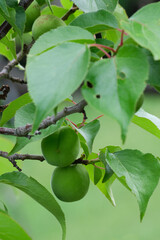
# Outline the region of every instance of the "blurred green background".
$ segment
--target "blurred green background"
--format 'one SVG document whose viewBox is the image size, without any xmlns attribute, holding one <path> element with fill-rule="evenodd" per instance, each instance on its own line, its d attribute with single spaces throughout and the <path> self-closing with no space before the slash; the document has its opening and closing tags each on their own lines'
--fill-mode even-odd
<svg viewBox="0 0 160 240">
<path fill-rule="evenodd" d="M 86 240 L 90 239 L 95 240 L 102 240 L 106 239 L 113 240 L 160 240 L 160 234 L 159 226 L 160 218 L 160 186 L 157 187 L 149 202 L 146 214 L 142 223 L 140 223 L 138 205 L 134 196 L 117 181 L 113 185 L 113 191 L 117 206 L 113 207 L 101 192 L 91 183 L 89 191 L 85 198 L 80 201 L 72 203 L 67 203 L 59 202 L 66 216 L 67 230 L 67 240 Z M 59 224 L 51 214 L 28 196 L 18 190 L 0 183 L 0 191 L 1 195 L 0 200 L 4 201 L 8 207 L 9 213 L 27 232 L 31 236 L 33 240 L 61 240 L 61 229 Z M 127 148 L 138 149 L 145 153 L 150 152 L 156 156 L 160 156 L 160 139 L 159 139 L 135 125 L 131 123 L 129 129 L 126 142 L 123 148 Z M 122 145 L 120 137 L 120 127 L 115 121 L 107 117 L 100 118 L 101 128 L 94 144 L 94 152 L 107 145 Z M 40 183 L 44 185 L 51 191 L 50 184 L 50 179 L 53 171 L 53 167 L 48 165 L 44 162 L 43 163 L 30 161 L 23 162 L 23 172 L 37 179 Z M 145 95 L 145 99 L 143 109 L 160 117 L 160 99 L 159 95 Z M 27 146 L 23 149 L 23 153 L 41 154 L 40 143 L 36 143 Z M 87 115 L 90 120 L 99 115 L 94 109 L 86 108 Z M 71 119 L 77 122 L 81 120 L 82 116 L 76 113 Z M 5 145 L 2 139 L 0 140 L 1 148 Z M 1 159 L 3 162 L 8 160 Z M 7 147 L 10 148 L 9 144 Z"/>
</svg>

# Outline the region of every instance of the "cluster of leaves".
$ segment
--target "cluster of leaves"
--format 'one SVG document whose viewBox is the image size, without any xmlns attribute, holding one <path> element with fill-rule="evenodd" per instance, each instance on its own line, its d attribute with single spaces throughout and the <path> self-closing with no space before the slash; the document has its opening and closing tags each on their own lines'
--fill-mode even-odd
<svg viewBox="0 0 160 240">
<path fill-rule="evenodd" d="M 131 121 L 160 139 L 160 119 L 146 112 L 142 109 L 135 113 L 136 105 L 147 84 L 159 91 L 160 87 L 160 34 L 159 30 L 160 16 L 160 2 L 148 5 L 142 8 L 128 19 L 124 9 L 119 5 L 117 0 L 76 0 L 72 2 L 68 0 L 61 0 L 62 7 L 50 6 L 50 1 L 46 0 L 56 16 L 63 17 L 72 7 L 73 3 L 79 8 L 65 20 L 67 25 L 50 31 L 42 35 L 33 45 L 27 57 L 26 73 L 28 88 L 28 92 L 11 103 L 3 112 L 1 120 L 1 127 L 15 116 L 14 127 L 17 128 L 31 124 L 33 137 L 17 136 L 16 143 L 9 155 L 16 153 L 29 143 L 40 140 L 54 132 L 63 125 L 68 124 L 64 118 L 59 119 L 55 124 L 41 130 L 41 134 L 33 135 L 39 128 L 40 123 L 48 116 L 52 115 L 54 110 L 56 115 L 58 105 L 65 100 L 72 102 L 70 96 L 81 86 L 81 93 L 87 104 L 116 120 L 120 124 L 122 141 L 124 142 L 126 138 L 128 127 Z M 116 146 L 106 146 L 97 153 L 92 153 L 92 145 L 100 127 L 99 119 L 86 123 L 85 118 L 82 124 L 69 123 L 78 132 L 85 159 L 93 163 L 86 166 L 91 179 L 94 183 L 112 204 L 116 205 L 111 189 L 112 183 L 117 179 L 130 191 L 136 196 L 139 205 L 141 221 L 144 216 L 149 199 L 158 183 L 160 175 L 160 168 L 159 159 L 149 153 L 145 155 L 138 150 L 127 149 L 123 150 Z M 64 214 L 59 205 L 51 194 L 33 178 L 28 177 L 23 173 L 13 172 L 0 175 L 0 182 L 12 185 L 25 192 L 42 205 L 54 215 L 62 226 L 64 240 L 66 230 Z M 25 12 L 22 6 L 19 6 L 18 1 L 2 0 L 0 4 L 0 24 L 5 20 L 13 27 L 0 41 L 0 53 L 10 60 L 16 58 L 15 37 L 17 33 L 21 40 L 25 26 Z M 6 213 L 0 212 L 0 216 L 9 224 L 11 220 Z M 95 38 L 96 33 L 101 33 L 101 38 Z M 20 227 L 16 226 L 21 236 L 23 236 Z"/>
</svg>

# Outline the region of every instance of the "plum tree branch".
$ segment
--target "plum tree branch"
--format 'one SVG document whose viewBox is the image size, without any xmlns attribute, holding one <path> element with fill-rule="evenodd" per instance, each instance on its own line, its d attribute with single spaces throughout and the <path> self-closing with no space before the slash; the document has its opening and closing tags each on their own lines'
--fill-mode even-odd
<svg viewBox="0 0 160 240">
<path fill-rule="evenodd" d="M 75 11 L 79 9 L 74 3 L 73 6 L 62 18 L 63 21 L 67 20 L 69 16 L 75 12 Z"/>
<path fill-rule="evenodd" d="M 41 162 L 45 160 L 43 156 L 38 155 L 22 154 L 16 154 L 18 153 L 11 155 L 9 155 L 8 152 L 0 151 L 0 156 L 5 158 L 9 160 L 12 164 L 18 171 L 22 171 L 22 169 L 18 167 L 17 162 L 16 164 L 16 160 L 21 160 L 23 161 L 27 159 L 28 160 L 37 160 L 41 161 Z"/>
<path fill-rule="evenodd" d="M 39 130 L 35 132 L 35 134 L 39 134 L 39 131 L 48 127 L 53 124 L 56 124 L 57 121 L 69 115 L 76 113 L 83 113 L 84 108 L 87 104 L 88 103 L 84 100 L 82 100 L 82 101 L 70 107 L 66 107 L 60 112 L 55 115 L 48 117 L 44 120 L 43 120 L 38 129 Z M 0 134 L 6 135 L 10 135 L 20 137 L 26 137 L 30 139 L 33 135 L 32 136 L 28 134 L 30 133 L 32 129 L 32 125 L 31 124 L 27 124 L 27 125 L 17 128 L 12 128 L 0 127 Z"/>
<path fill-rule="evenodd" d="M 4 21 L 0 26 L 0 41 L 3 37 L 7 36 L 6 35 L 12 27 L 7 21 Z M 34 0 L 21 0 L 19 4 L 19 6 L 21 6 L 26 10 Z"/>
<path fill-rule="evenodd" d="M 42 155 L 38 155 L 22 154 L 16 154 L 18 153 L 11 155 L 10 156 L 8 152 L 0 151 L 0 156 L 9 160 L 13 166 L 14 167 L 19 171 L 23 171 L 22 170 L 17 164 L 16 160 L 20 160 L 24 161 L 25 160 L 32 160 L 39 161 L 43 162 L 45 159 Z M 95 166 L 95 163 L 98 162 L 99 162 L 99 158 L 96 159 L 88 160 L 83 159 L 84 156 L 80 158 L 75 160 L 73 163 L 74 164 L 80 164 L 87 165 L 91 164 Z"/>
</svg>

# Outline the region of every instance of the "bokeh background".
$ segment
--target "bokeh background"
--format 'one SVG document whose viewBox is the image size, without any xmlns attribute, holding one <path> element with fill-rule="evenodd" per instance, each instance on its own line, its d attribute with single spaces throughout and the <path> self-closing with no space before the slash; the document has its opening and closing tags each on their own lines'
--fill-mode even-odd
<svg viewBox="0 0 160 240">
<path fill-rule="evenodd" d="M 66 216 L 67 230 L 67 240 L 86 240 L 90 239 L 95 240 L 102 240 L 106 239 L 113 240 L 160 240 L 160 230 L 159 226 L 160 220 L 160 186 L 158 186 L 150 200 L 143 222 L 140 224 L 138 205 L 134 196 L 117 181 L 113 185 L 113 191 L 117 207 L 113 207 L 101 192 L 97 188 L 92 182 L 91 182 L 88 194 L 80 201 L 73 203 L 67 203 L 59 202 Z M 0 200 L 6 203 L 9 213 L 27 232 L 31 236 L 33 240 L 57 240 L 61 239 L 61 229 L 59 224 L 53 216 L 37 203 L 29 197 L 18 190 L 0 183 Z M 150 152 L 156 156 L 160 156 L 160 140 L 132 123 L 130 125 L 126 141 L 122 146 L 120 135 L 120 128 L 118 124 L 109 117 L 104 117 L 100 119 L 101 127 L 94 144 L 94 151 L 96 152 L 101 148 L 108 145 L 117 145 L 124 148 L 138 149 L 145 153 Z M 35 178 L 51 192 L 50 182 L 51 176 L 54 168 L 46 163 L 35 162 L 27 160 L 23 162 L 23 172 L 26 174 Z M 160 118 L 160 95 L 152 91 L 146 91 L 143 109 Z M 133 14 L 133 5 L 135 6 L 134 11 L 150 1 L 129 1 L 125 0 L 119 2 L 125 6 L 129 15 Z M 15 142 L 13 137 L 5 138 L 0 136 L 0 150 L 9 151 Z M 41 154 L 40 141 L 29 145 L 23 149 L 22 153 Z M 27 90 L 17 85 L 13 88 L 9 82 L 12 90 L 7 101 L 14 99 Z M 87 107 L 86 110 L 89 121 L 100 114 L 91 108 Z M 82 116 L 76 114 L 69 118 L 78 123 Z M 0 158 L 1 172 L 4 165 L 8 164 L 7 160 Z M 1 66 L 7 62 L 1 58 L 0 60 Z M 79 96 L 74 97 L 79 99 Z"/>
</svg>

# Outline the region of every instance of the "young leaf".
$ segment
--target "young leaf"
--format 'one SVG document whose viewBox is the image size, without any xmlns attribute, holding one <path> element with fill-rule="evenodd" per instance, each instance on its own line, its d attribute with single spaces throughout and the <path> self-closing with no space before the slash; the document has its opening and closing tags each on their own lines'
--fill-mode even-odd
<svg viewBox="0 0 160 240">
<path fill-rule="evenodd" d="M 74 0 L 73 2 L 82 10 L 85 12 L 91 12 L 96 11 L 102 9 L 107 10 L 113 12 L 117 4 L 118 0 L 86 0 L 88 1 L 84 0 L 78 1 L 80 0 Z"/>
<path fill-rule="evenodd" d="M 157 117 L 147 112 L 146 112 L 142 109 L 140 109 L 134 116 L 132 120 L 132 122 L 149 132 L 159 138 L 160 138 L 160 119 Z"/>
<path fill-rule="evenodd" d="M 122 20 L 121 25 L 131 38 L 133 38 L 138 44 L 152 52 L 153 55 L 155 60 L 159 60 L 160 58 L 160 39 L 159 22 L 160 2 L 158 2 L 156 3 L 149 4 L 142 8 L 138 11 L 127 21 L 123 21 Z"/>
<path fill-rule="evenodd" d="M 18 223 L 5 213 L 0 210 L 0 239 L 7 240 L 15 240 L 13 239 L 20 240 L 31 240 L 31 238 L 29 236 L 22 228 Z"/>
<path fill-rule="evenodd" d="M 101 169 L 100 169 L 96 167 L 94 167 L 94 184 L 96 185 L 100 180 L 102 176 L 102 172 Z"/>
<path fill-rule="evenodd" d="M 88 123 L 84 126 L 81 128 L 76 130 L 84 137 L 84 138 L 87 144 L 89 151 L 90 154 L 92 151 L 93 142 L 100 128 L 100 124 L 99 120 L 95 119 L 97 120 L 94 120 Z"/>
<path fill-rule="evenodd" d="M 52 125 L 45 129 L 41 130 L 41 134 L 40 135 L 36 135 L 29 139 L 25 137 L 17 137 L 15 146 L 13 147 L 10 153 L 10 155 L 11 155 L 19 151 L 28 144 L 34 142 L 34 141 L 38 141 L 51 134 L 60 128 L 61 125 L 63 121 L 63 118 L 56 123 L 57 124 Z M 33 124 L 35 113 L 35 106 L 31 103 L 26 105 L 17 111 L 15 117 L 15 128 L 23 126 L 21 125 L 25 126 L 27 124 Z"/>
<path fill-rule="evenodd" d="M 89 43 L 94 43 L 95 41 L 95 40 L 92 34 L 86 30 L 83 29 L 79 27 L 73 26 L 66 26 L 64 27 L 60 27 L 56 29 L 54 29 L 40 36 L 31 49 L 31 50 L 28 56 L 28 60 L 29 62 L 31 57 L 31 60 L 33 56 L 36 55 L 43 53 L 45 51 L 49 50 L 59 44 L 61 44 L 65 42 L 70 42 Z"/>
<path fill-rule="evenodd" d="M 36 114 L 33 129 L 34 132 L 38 127 L 40 123 L 47 114 L 61 102 L 73 93 L 80 85 L 84 79 L 88 69 L 89 64 L 90 54 L 88 47 L 84 45 L 76 43 L 64 43 L 40 55 L 30 58 L 27 63 L 26 72 L 27 70 L 28 86 L 29 92 L 36 106 Z M 37 85 L 39 86 L 37 89 Z"/>
<path fill-rule="evenodd" d="M 110 154 L 108 158 L 107 157 L 107 161 L 109 165 L 115 173 L 120 181 L 129 188 L 136 197 L 139 205 L 140 213 L 140 219 L 142 220 L 144 216 L 148 203 L 149 200 L 158 183 L 160 175 L 160 164 L 158 160 L 151 154 L 144 154 L 137 150 L 132 150 L 128 149 L 126 150 L 120 151 L 113 154 Z"/>
<path fill-rule="evenodd" d="M 96 12 L 86 13 L 81 15 L 74 20 L 69 24 L 72 26 L 78 26 L 85 29 L 89 31 L 93 34 L 106 30 L 108 30 L 114 28 L 118 28 L 118 23 L 115 17 L 109 12 L 104 10 L 100 10 Z"/>
<path fill-rule="evenodd" d="M 2 126 L 11 119 L 13 118 L 17 110 L 21 108 L 23 106 L 31 102 L 32 102 L 32 100 L 29 94 L 30 93 L 25 93 L 27 94 L 24 94 L 15 100 L 9 103 L 8 107 L 3 111 L 2 117 L 0 122 L 0 126 Z"/>
<path fill-rule="evenodd" d="M 111 188 L 111 186 L 115 179 L 115 176 L 111 177 L 106 183 L 102 183 L 102 178 L 100 179 L 96 185 L 97 187 L 105 196 L 110 202 L 113 206 L 115 206 L 115 202 Z M 86 168 L 89 174 L 89 176 L 93 183 L 94 183 L 94 169 L 95 167 L 91 164 L 90 164 L 86 166 Z M 98 155 L 94 153 L 93 153 L 91 154 L 90 155 L 88 159 L 90 159 L 88 160 L 94 159 L 98 157 Z M 102 167 L 102 164 L 100 163 L 96 163 L 97 165 Z M 104 170 L 102 168 L 102 174 L 104 174 Z"/>
<path fill-rule="evenodd" d="M 139 98 L 145 87 L 145 82 L 148 76 L 148 66 L 146 57 L 142 50 L 133 45 L 124 45 L 118 52 L 116 57 L 105 60 L 98 61 L 92 65 L 86 78 L 85 84 L 82 89 L 82 93 L 87 102 L 101 112 L 110 116 L 118 121 L 121 127 L 122 133 L 122 139 L 124 142 L 128 127 L 133 115 L 134 115 L 136 103 Z"/>
<path fill-rule="evenodd" d="M 17 188 L 24 192 L 40 204 L 50 212 L 54 215 L 59 222 L 62 228 L 63 233 L 62 240 L 65 240 L 66 233 L 66 229 L 65 218 L 64 214 L 60 206 L 55 199 L 51 193 L 37 181 L 34 178 L 30 177 L 29 177 L 23 173 L 19 172 L 10 172 L 12 173 L 7 173 L 0 176 L 0 183 L 8 184 Z"/>
</svg>

